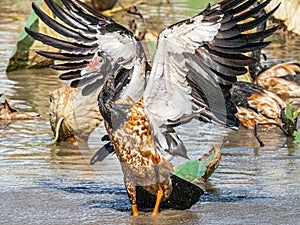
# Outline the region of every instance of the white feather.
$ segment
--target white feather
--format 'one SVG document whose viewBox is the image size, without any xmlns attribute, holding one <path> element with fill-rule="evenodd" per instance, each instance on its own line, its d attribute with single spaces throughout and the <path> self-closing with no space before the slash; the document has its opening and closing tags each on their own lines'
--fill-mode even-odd
<svg viewBox="0 0 300 225">
<path fill-rule="evenodd" d="M 212 41 L 217 34 L 221 25 L 218 20 L 216 23 L 207 22 L 203 22 L 203 15 L 198 15 L 196 17 L 163 30 L 159 36 L 158 44 L 156 54 L 154 58 L 154 62 L 144 95 L 145 111 L 151 121 L 154 128 L 154 133 L 158 141 L 158 145 L 163 149 L 169 149 L 165 138 L 162 132 L 165 131 L 162 125 L 167 123 L 168 120 L 175 120 L 179 119 L 184 115 L 192 115 L 192 105 L 191 88 L 188 84 L 186 78 L 188 70 L 188 65 L 193 58 L 187 58 L 184 54 L 194 55 L 196 50 L 197 49 L 202 46 L 203 42 Z M 202 69 L 199 73 L 205 72 Z"/>
<path fill-rule="evenodd" d="M 134 63 L 137 57 L 136 53 L 137 45 L 136 40 L 131 36 L 126 35 L 122 34 L 122 35 L 118 32 L 114 32 L 110 33 L 106 33 L 104 34 L 98 33 L 96 36 L 98 40 L 98 45 L 100 50 L 104 52 L 109 56 L 112 58 L 112 62 L 113 64 L 117 61 L 125 68 L 127 69 L 131 69 L 134 65 Z M 121 59 L 124 61 L 119 61 Z"/>
</svg>

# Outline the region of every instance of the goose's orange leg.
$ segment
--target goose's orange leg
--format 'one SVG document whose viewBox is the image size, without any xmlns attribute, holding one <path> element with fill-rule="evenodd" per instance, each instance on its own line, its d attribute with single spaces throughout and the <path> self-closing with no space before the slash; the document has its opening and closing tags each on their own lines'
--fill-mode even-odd
<svg viewBox="0 0 300 225">
<path fill-rule="evenodd" d="M 129 198 L 132 205 L 132 215 L 134 216 L 138 216 L 138 210 L 136 202 L 136 190 L 135 186 L 128 182 L 125 183 L 125 184 Z"/>
<path fill-rule="evenodd" d="M 137 205 L 136 204 L 132 204 L 132 215 L 134 216 L 138 216 L 138 212 Z"/>
<path fill-rule="evenodd" d="M 156 198 L 156 202 L 153 210 L 152 215 L 157 215 L 159 210 L 159 208 L 163 195 L 163 191 L 160 184 L 158 183 L 157 185 L 158 189 Z"/>
</svg>

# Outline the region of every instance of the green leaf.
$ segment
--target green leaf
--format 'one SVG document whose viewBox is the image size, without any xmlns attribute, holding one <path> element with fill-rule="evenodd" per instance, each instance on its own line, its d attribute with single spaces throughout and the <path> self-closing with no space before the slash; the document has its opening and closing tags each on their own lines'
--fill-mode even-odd
<svg viewBox="0 0 300 225">
<path fill-rule="evenodd" d="M 28 19 L 26 22 L 25 27 L 27 27 L 31 28 L 38 19 L 38 17 L 34 11 L 32 10 Z M 24 39 L 28 34 L 26 33 L 24 29 L 23 29 L 19 37 L 18 41 L 20 41 Z M 41 7 L 41 0 L 37 0 L 35 3 L 39 6 L 37 7 Z"/>
<path fill-rule="evenodd" d="M 292 120 L 294 120 L 293 112 L 293 108 L 292 104 L 288 104 L 286 108 L 286 112 L 285 112 L 287 119 Z"/>
<path fill-rule="evenodd" d="M 41 59 L 41 57 L 36 57 L 32 55 L 33 51 L 33 47 L 36 41 L 32 37 L 26 33 L 24 29 L 23 29 L 19 36 L 18 40 L 14 48 L 10 58 L 7 66 L 6 71 L 9 72 L 21 69 L 30 68 L 38 68 L 47 67 L 54 60 L 46 59 Z M 45 27 L 45 34 L 47 35 L 48 30 L 51 30 L 43 23 L 39 23 L 39 19 L 32 9 L 27 21 L 26 22 L 25 26 L 35 31 L 40 31 L 41 27 Z M 46 7 L 46 3 L 42 0 L 35 0 L 35 3 L 46 13 L 50 12 L 50 8 Z M 61 4 L 61 0 L 54 0 L 59 4 Z M 45 49 L 49 50 L 49 47 L 45 46 Z"/>
<path fill-rule="evenodd" d="M 294 143 L 300 143 L 300 132 L 298 131 L 294 131 Z"/>
<path fill-rule="evenodd" d="M 294 136 L 294 132 L 296 131 L 297 122 L 299 114 L 299 111 L 295 111 L 293 110 L 293 106 L 290 102 L 286 107 L 285 114 L 287 122 L 286 127 L 287 127 L 286 129 L 288 133 L 289 136 Z"/>
<path fill-rule="evenodd" d="M 34 11 L 32 9 L 30 15 L 26 22 L 25 27 L 27 27 L 31 28 L 36 27 L 38 22 L 38 18 Z M 18 41 L 14 48 L 12 53 L 12 57 L 16 55 L 17 54 L 19 45 L 17 44 L 21 43 L 22 45 L 22 41 L 27 37 L 29 37 L 27 33 L 26 34 L 25 29 L 22 29 L 22 31 L 19 36 Z M 36 3 L 40 8 L 41 5 L 41 0 L 37 0 Z M 34 43 L 33 42 L 33 40 L 30 36 L 29 40 L 30 39 L 32 40 L 30 44 Z M 29 42 L 27 40 L 23 42 L 27 42 L 25 43 Z M 31 44 L 30 46 L 27 46 L 27 48 L 30 48 Z"/>
<path fill-rule="evenodd" d="M 213 148 L 209 153 L 204 155 L 201 159 L 194 160 L 190 160 L 182 164 L 181 164 L 174 169 L 174 175 L 175 175 L 190 182 L 195 182 L 199 180 L 207 180 L 209 177 L 219 165 L 220 157 L 220 149 L 218 148 Z"/>
<path fill-rule="evenodd" d="M 293 114 L 293 119 L 296 120 L 298 119 L 299 112 L 298 111 L 294 111 Z"/>
</svg>

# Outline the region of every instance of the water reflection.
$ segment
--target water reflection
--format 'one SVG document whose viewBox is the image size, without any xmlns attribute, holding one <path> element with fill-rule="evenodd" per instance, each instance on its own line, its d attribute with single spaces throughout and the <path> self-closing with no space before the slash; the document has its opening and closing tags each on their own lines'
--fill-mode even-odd
<svg viewBox="0 0 300 225">
<path fill-rule="evenodd" d="M 62 86 L 64 84 L 58 79 L 58 75 L 55 71 L 48 69 L 39 69 L 35 70 L 22 70 L 11 72 L 7 74 L 7 79 L 14 81 L 17 85 L 14 85 L 12 96 L 6 96 L 13 101 L 15 107 L 22 109 L 23 111 L 30 110 L 37 112 L 42 115 L 48 112 L 49 104 L 49 100 L 48 93 Z"/>
</svg>

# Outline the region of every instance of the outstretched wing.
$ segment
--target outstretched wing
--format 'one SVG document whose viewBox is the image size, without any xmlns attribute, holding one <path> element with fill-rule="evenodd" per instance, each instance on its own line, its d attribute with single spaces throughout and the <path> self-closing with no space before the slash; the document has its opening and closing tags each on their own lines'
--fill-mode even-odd
<svg viewBox="0 0 300 225">
<path fill-rule="evenodd" d="M 163 30 L 159 36 L 158 44 L 153 66 L 144 95 L 145 107 L 150 118 L 157 128 L 166 128 L 163 133 L 168 146 L 177 146 L 183 155 L 185 150 L 182 143 L 170 127 L 186 122 L 196 117 L 203 121 L 221 124 L 233 128 L 237 128 L 239 123 L 235 116 L 236 108 L 230 98 L 230 92 L 231 84 L 236 81 L 236 76 L 243 75 L 248 71 L 245 67 L 257 62 L 252 58 L 246 56 L 242 53 L 261 49 L 270 43 L 262 40 L 270 35 L 278 28 L 276 27 L 260 32 L 256 31 L 248 32 L 264 22 L 276 9 L 266 14 L 260 13 L 271 0 L 267 0 L 260 4 L 255 0 L 224 0 L 218 4 L 208 7 L 193 18 L 182 21 Z M 254 16 L 257 19 L 246 20 Z M 162 133 L 156 132 L 157 137 Z M 164 142 L 159 136 L 159 141 Z"/>
<path fill-rule="evenodd" d="M 64 8 L 60 7 L 54 0 L 45 0 L 46 4 L 52 12 L 62 23 L 55 20 L 46 14 L 34 3 L 32 5 L 33 9 L 42 21 L 58 33 L 62 35 L 62 39 L 51 37 L 31 30 L 26 28 L 27 33 L 35 39 L 63 51 L 58 53 L 42 51 L 37 51 L 37 53 L 45 57 L 56 60 L 63 61 L 64 63 L 52 65 L 52 68 L 63 71 L 59 78 L 63 80 L 71 80 L 71 87 L 79 87 L 83 86 L 83 94 L 86 95 L 101 87 L 105 78 L 105 74 L 101 69 L 104 60 L 109 59 L 113 66 L 117 63 L 128 72 L 121 71 L 128 76 L 122 80 L 124 89 L 123 92 L 131 92 L 126 95 L 134 99 L 138 98 L 142 95 L 145 82 L 145 55 L 142 47 L 131 32 L 119 24 L 115 23 L 112 19 L 101 14 L 77 0 L 62 0 Z M 130 87 L 137 90 L 134 94 L 132 90 L 125 90 L 130 82 L 135 83 Z M 67 42 L 66 38 L 70 39 Z"/>
</svg>

